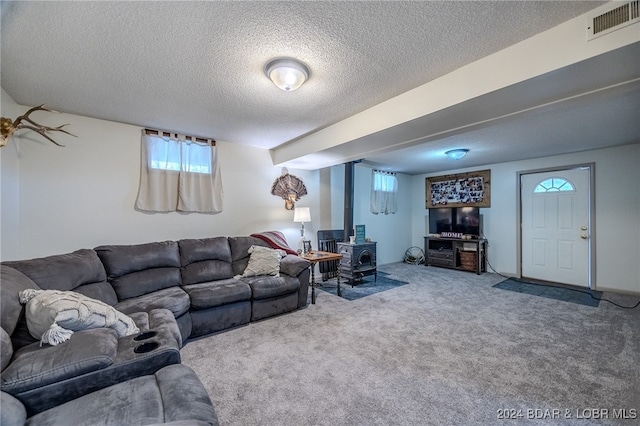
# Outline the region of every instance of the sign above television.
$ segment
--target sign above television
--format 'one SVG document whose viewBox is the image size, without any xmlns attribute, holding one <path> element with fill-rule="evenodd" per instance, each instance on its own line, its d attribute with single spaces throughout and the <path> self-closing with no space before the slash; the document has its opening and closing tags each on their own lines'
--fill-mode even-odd
<svg viewBox="0 0 640 426">
<path fill-rule="evenodd" d="M 478 171 L 451 175 L 446 175 L 426 178 L 426 208 L 451 207 L 490 207 L 490 190 L 491 170 Z"/>
</svg>

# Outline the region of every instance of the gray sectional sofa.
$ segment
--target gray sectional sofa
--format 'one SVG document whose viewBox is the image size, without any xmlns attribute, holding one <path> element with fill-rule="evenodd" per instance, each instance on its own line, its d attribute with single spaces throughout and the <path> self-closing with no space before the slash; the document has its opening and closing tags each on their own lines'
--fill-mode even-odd
<svg viewBox="0 0 640 426">
<path fill-rule="evenodd" d="M 167 241 L 133 245 L 106 245 L 38 259 L 2 262 L 0 276 L 1 291 L 2 397 L 2 424 L 73 424 L 90 423 L 93 417 L 101 423 L 124 424 L 150 424 L 176 421 L 182 424 L 217 424 L 215 412 L 204 388 L 189 368 L 180 364 L 180 347 L 189 339 L 295 310 L 306 305 L 309 285 L 309 262 L 294 255 L 287 255 L 280 260 L 279 275 L 243 276 L 250 259 L 249 248 L 254 246 L 269 247 L 265 241 L 250 236 Z M 141 332 L 120 338 L 111 328 L 98 328 L 76 331 L 68 341 L 55 346 L 43 345 L 30 335 L 25 318 L 25 309 L 18 299 L 19 292 L 26 289 L 73 291 L 103 302 L 132 318 Z M 103 414 L 112 409 L 117 413 Z M 144 407 L 136 411 L 133 406 Z"/>
</svg>

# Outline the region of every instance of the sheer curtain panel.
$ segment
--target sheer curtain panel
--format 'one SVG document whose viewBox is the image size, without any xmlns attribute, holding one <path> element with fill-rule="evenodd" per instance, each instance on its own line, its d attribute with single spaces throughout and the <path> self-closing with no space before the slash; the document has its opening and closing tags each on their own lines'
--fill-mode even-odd
<svg viewBox="0 0 640 426">
<path fill-rule="evenodd" d="M 390 214 L 395 214 L 397 210 L 397 197 L 398 183 L 396 173 L 376 170 L 372 170 L 372 181 L 370 203 L 370 211 L 374 214 L 384 213 L 385 215 Z"/>
<path fill-rule="evenodd" d="M 217 213 L 222 211 L 223 199 L 223 192 L 220 168 L 218 164 L 217 149 L 213 141 L 200 142 L 194 138 L 188 140 L 183 135 L 148 134 L 143 130 L 141 142 L 141 171 L 139 191 L 135 207 L 140 210 L 154 212 L 167 212 L 176 211 L 206 213 Z"/>
</svg>

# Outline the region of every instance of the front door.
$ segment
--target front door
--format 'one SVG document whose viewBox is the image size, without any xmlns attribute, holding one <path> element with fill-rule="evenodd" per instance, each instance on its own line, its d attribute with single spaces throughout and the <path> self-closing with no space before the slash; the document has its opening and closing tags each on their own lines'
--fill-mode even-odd
<svg viewBox="0 0 640 426">
<path fill-rule="evenodd" d="M 590 167 L 581 167 L 573 169 L 526 174 L 521 174 L 521 230 L 522 276 L 530 278 L 591 288 L 590 259 L 590 193 Z"/>
</svg>

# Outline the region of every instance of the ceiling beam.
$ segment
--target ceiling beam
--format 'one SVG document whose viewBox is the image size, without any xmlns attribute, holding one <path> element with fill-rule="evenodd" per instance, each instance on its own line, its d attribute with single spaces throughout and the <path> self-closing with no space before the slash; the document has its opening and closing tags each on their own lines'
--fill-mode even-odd
<svg viewBox="0 0 640 426">
<path fill-rule="evenodd" d="M 625 75 L 625 70 L 637 73 L 638 65 L 629 68 L 614 62 L 615 68 L 606 65 L 611 63 L 606 53 L 616 51 L 626 54 L 625 46 L 635 55 L 631 59 L 637 61 L 640 44 L 639 24 L 631 25 L 587 42 L 587 21 L 592 11 L 484 58 L 330 126 L 272 149 L 271 154 L 274 165 L 303 169 L 316 169 L 343 163 L 354 158 L 363 158 L 366 152 L 403 147 L 440 132 L 450 131 L 473 122 L 469 117 L 457 117 L 461 110 L 467 110 L 467 115 L 486 115 L 482 120 L 495 119 L 508 114 L 633 79 L 634 75 Z M 517 89 L 529 88 L 518 96 Z M 493 98 L 493 104 L 485 102 Z"/>
</svg>

